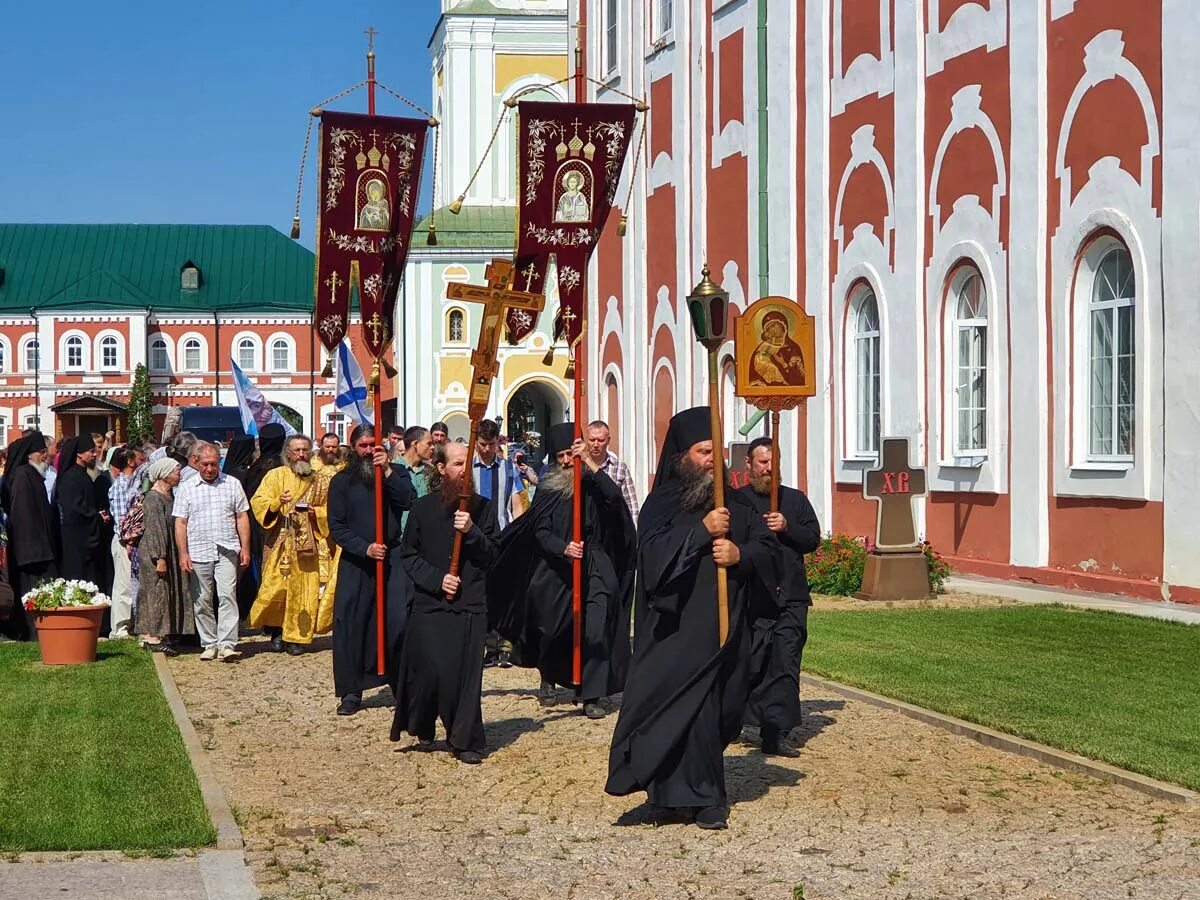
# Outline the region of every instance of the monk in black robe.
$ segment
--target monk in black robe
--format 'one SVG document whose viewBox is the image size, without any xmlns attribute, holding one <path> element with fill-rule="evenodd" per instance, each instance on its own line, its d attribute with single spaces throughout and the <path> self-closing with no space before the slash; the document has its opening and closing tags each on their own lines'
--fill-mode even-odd
<svg viewBox="0 0 1200 900">
<path fill-rule="evenodd" d="M 489 601 L 499 632 L 513 643 L 515 663 L 538 668 L 542 681 L 540 694 L 543 705 L 550 705 L 555 685 L 573 685 L 574 620 L 573 607 L 573 560 L 583 559 L 582 589 L 581 684 L 576 687 L 585 715 L 596 720 L 606 715 L 598 700 L 623 691 L 631 656 L 630 628 L 636 553 L 636 530 L 620 489 L 584 451 L 583 439 L 575 440 L 573 422 L 551 427 L 547 444 L 551 464 L 540 480 L 532 508 L 505 531 L 501 540 L 501 554 L 489 583 Z M 583 542 L 573 542 L 574 466 L 583 465 Z"/>
<path fill-rule="evenodd" d="M 410 583 L 400 560 L 401 523 L 404 512 L 410 508 L 416 495 L 410 477 L 402 467 L 391 466 L 386 449 L 377 445 L 374 427 L 358 426 L 351 432 L 351 462 L 329 482 L 328 515 L 330 534 L 341 550 L 334 600 L 333 661 L 335 692 L 339 699 L 338 715 L 354 715 L 361 708 L 363 690 L 390 684 L 395 693 L 396 668 L 410 601 Z M 384 675 L 378 675 L 376 576 L 377 560 L 384 560 L 385 623 Z M 384 542 L 376 544 L 374 478 L 376 465 L 383 468 Z"/>
<path fill-rule="evenodd" d="M 33 632 L 21 603 L 22 595 L 43 582 L 57 577 L 60 554 L 60 526 L 58 512 L 47 497 L 44 474 L 48 466 L 46 458 L 47 442 L 41 432 L 35 432 L 10 444 L 7 465 L 0 488 L 0 501 L 7 520 L 9 581 L 14 592 L 14 608 L 8 620 L 0 623 L 1 632 L 12 639 L 28 640 Z"/>
<path fill-rule="evenodd" d="M 438 718 L 442 722 L 450 748 L 462 763 L 480 764 L 486 749 L 481 707 L 483 658 L 487 629 L 486 578 L 498 552 L 498 526 L 492 504 L 473 492 L 466 511 L 459 510 L 461 487 L 467 471 L 466 446 L 448 443 L 434 453 L 435 476 L 430 480 L 430 492 L 413 504 L 406 526 L 400 557 L 414 584 L 413 604 L 401 655 L 399 687 L 390 739 L 397 742 L 405 731 L 419 739 L 421 749 L 431 749 Z M 458 576 L 449 573 L 456 531 L 463 536 Z"/>
<path fill-rule="evenodd" d="M 67 439 L 61 450 L 58 475 L 55 487 L 55 497 L 61 516 L 62 553 L 61 577 L 92 582 L 101 590 L 104 573 L 104 556 L 110 554 L 110 545 L 103 542 L 105 527 L 104 514 L 97 501 L 97 491 L 89 470 L 94 468 L 98 454 L 91 435 Z"/>
<path fill-rule="evenodd" d="M 639 516 L 638 584 L 634 656 L 610 752 L 607 792 L 621 796 L 645 789 L 651 804 L 677 815 L 694 815 L 697 826 L 716 829 L 727 827 L 728 809 L 723 763 L 723 749 L 740 733 L 747 693 L 749 642 L 748 599 L 753 590 L 775 591 L 779 576 L 779 546 L 758 515 L 729 492 L 728 507 L 713 508 L 712 444 L 708 407 L 697 407 L 673 416 L 663 445 L 654 485 Z M 717 565 L 728 572 L 729 634 L 722 647 L 718 631 Z"/>
<path fill-rule="evenodd" d="M 250 509 L 251 533 L 251 565 L 238 573 L 237 598 L 240 619 L 246 620 L 256 598 L 261 572 L 261 558 L 263 546 L 262 531 Z M 222 464 L 222 471 L 242 484 L 248 499 L 254 494 L 248 490 L 250 468 L 255 462 L 255 437 L 241 436 L 231 440 Z M 282 650 L 282 633 L 279 632 L 279 649 Z M 278 464 L 279 457 L 277 453 L 274 458 Z M 283 427 L 275 425 L 281 432 Z M 257 480 L 261 484 L 261 474 Z"/>
<path fill-rule="evenodd" d="M 781 742 L 800 721 L 799 676 L 802 652 L 807 639 L 807 620 L 812 601 L 806 576 L 804 555 L 817 549 L 822 538 L 819 521 L 807 497 L 797 489 L 779 485 L 779 512 L 771 513 L 772 445 L 770 438 L 760 438 L 751 443 L 746 459 L 749 482 L 737 492 L 759 514 L 780 545 L 784 569 L 778 592 L 752 591 L 750 604 L 751 628 L 750 694 L 744 723 L 760 727 L 763 754 L 797 758 L 799 753 Z"/>
</svg>

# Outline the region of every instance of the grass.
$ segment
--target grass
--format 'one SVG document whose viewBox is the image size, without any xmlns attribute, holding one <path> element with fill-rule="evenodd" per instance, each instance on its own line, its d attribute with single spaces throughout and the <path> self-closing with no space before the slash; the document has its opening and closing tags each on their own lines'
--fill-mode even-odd
<svg viewBox="0 0 1200 900">
<path fill-rule="evenodd" d="M 150 655 L 129 640 L 101 642 L 96 664 L 76 667 L 42 667 L 36 644 L 0 644 L 0 731 L 6 759 L 0 770 L 0 852 L 89 849 L 148 851 L 208 845 L 216 840 L 186 750 L 162 693 Z"/>
<path fill-rule="evenodd" d="M 1017 606 L 997 608 L 815 611 L 803 667 L 816 674 L 1184 786 L 1200 790 L 1200 627 L 1111 613 L 1050 606 Z"/>
</svg>

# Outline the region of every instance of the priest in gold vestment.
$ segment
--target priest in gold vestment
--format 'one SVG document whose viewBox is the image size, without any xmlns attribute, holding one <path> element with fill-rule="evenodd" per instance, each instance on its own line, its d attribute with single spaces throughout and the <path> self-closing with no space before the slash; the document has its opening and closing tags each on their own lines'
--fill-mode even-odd
<svg viewBox="0 0 1200 900">
<path fill-rule="evenodd" d="M 283 452 L 284 464 L 267 473 L 251 500 L 252 509 L 264 532 L 264 545 L 261 584 L 249 618 L 252 627 L 282 627 L 284 647 L 289 654 L 298 655 L 304 646 L 312 643 L 314 635 L 330 632 L 333 620 L 333 591 L 322 592 L 320 545 L 328 540 L 328 520 L 327 511 L 329 477 L 320 477 L 313 471 L 311 441 L 303 435 L 294 435 L 286 441 Z"/>
</svg>

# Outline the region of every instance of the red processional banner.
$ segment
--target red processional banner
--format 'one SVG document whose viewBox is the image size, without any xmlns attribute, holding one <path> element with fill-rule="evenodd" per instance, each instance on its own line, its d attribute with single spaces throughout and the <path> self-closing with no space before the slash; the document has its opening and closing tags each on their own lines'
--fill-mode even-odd
<svg viewBox="0 0 1200 900">
<path fill-rule="evenodd" d="M 572 345 L 579 333 L 583 310 L 586 268 L 611 209 L 630 141 L 635 113 L 634 104 L 598 103 L 552 103 L 518 102 L 518 205 L 514 287 L 523 291 L 544 293 L 549 259 L 555 256 L 560 303 L 556 327 Z M 507 313 L 508 338 L 516 344 L 532 331 L 537 320 L 525 310 L 515 309 Z"/>
<path fill-rule="evenodd" d="M 324 347 L 333 354 L 347 332 L 352 291 L 358 292 L 365 347 L 378 360 L 390 343 L 396 298 L 411 239 L 429 120 L 323 111 L 320 129 L 316 254 L 315 313 L 317 330 Z"/>
</svg>

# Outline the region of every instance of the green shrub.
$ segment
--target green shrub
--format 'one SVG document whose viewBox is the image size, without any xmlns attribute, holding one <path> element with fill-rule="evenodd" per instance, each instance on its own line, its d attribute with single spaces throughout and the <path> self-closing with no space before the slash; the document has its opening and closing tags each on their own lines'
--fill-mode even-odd
<svg viewBox="0 0 1200 900">
<path fill-rule="evenodd" d="M 806 571 L 811 591 L 815 593 L 836 596 L 849 596 L 855 594 L 861 589 L 867 555 L 872 546 L 868 538 L 837 534 L 832 534 L 825 537 L 816 551 L 805 557 Z M 944 592 L 945 579 L 953 572 L 951 567 L 929 542 L 925 540 L 920 546 L 926 559 L 932 591 L 936 594 Z"/>
</svg>

